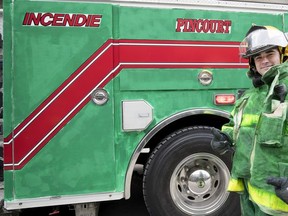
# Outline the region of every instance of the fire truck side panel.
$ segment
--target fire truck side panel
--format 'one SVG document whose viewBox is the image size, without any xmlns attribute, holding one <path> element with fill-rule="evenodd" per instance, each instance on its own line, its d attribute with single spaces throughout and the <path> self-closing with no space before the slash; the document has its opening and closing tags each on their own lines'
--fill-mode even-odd
<svg viewBox="0 0 288 216">
<path fill-rule="evenodd" d="M 147 39 L 174 40 L 180 40 L 223 41 L 241 41 L 249 28 L 252 24 L 263 25 L 274 25 L 281 29 L 283 28 L 282 24 L 283 14 L 274 14 L 243 12 L 228 12 L 208 10 L 187 10 L 174 8 L 170 9 L 144 8 L 139 8 L 121 7 L 119 14 L 120 30 L 119 38 Z M 216 31 L 213 33 L 205 33 L 204 28 L 201 31 L 202 23 L 200 22 L 206 20 L 218 20 L 231 21 L 231 30 L 226 34 L 216 27 Z M 189 22 L 190 21 L 194 22 L 195 27 L 194 32 L 192 27 L 185 30 L 184 26 L 187 26 L 185 21 Z M 181 23 L 181 19 L 184 19 L 185 24 Z M 179 32 L 180 29 L 185 32 Z M 224 26 L 224 30 L 228 29 Z M 180 21 L 176 22 L 178 18 Z M 205 26 L 205 21 L 203 25 Z"/>
<path fill-rule="evenodd" d="M 14 12 L 13 21 L 12 43 L 13 55 L 12 76 L 14 76 L 13 87 L 14 119 L 15 117 L 13 128 L 19 124 L 42 102 L 56 89 L 100 47 L 112 36 L 112 5 L 102 5 L 98 4 L 93 7 L 89 4 L 65 3 L 61 3 L 25 1 L 17 1 L 12 9 Z M 64 13 L 71 13 L 76 10 L 80 13 L 95 14 L 95 7 L 99 13 L 106 17 L 102 22 L 103 28 L 50 27 L 26 25 L 22 24 L 27 11 L 57 11 Z M 6 137 L 12 131 L 4 131 Z M 12 47 L 5 47 L 9 49 Z M 21 86 L 21 88 L 16 87 Z"/>
<path fill-rule="evenodd" d="M 83 86 L 77 83 L 71 94 L 67 94 L 55 105 L 56 100 L 67 91 L 74 78 L 73 72 L 77 70 L 82 64 L 112 36 L 112 5 L 89 4 L 19 1 L 15 2 L 11 9 L 14 13 L 11 40 L 5 47 L 8 53 L 9 45 L 12 44 L 12 58 L 5 58 L 11 61 L 11 64 L 7 63 L 6 72 L 4 76 L 5 82 L 5 114 L 4 119 L 5 123 L 4 136 L 8 138 L 12 128 L 16 128 L 24 121 L 25 125 L 23 130 L 38 119 L 43 119 L 39 123 L 37 131 L 31 134 L 32 138 L 38 133 L 42 133 L 43 123 L 53 126 L 47 132 L 47 136 L 57 130 L 57 125 L 64 121 L 68 114 L 63 115 L 62 110 L 69 106 L 72 101 L 81 93 Z M 5 188 L 12 188 L 4 192 L 7 200 L 15 199 L 75 194 L 92 193 L 115 190 L 115 175 L 113 97 L 113 80 L 104 87 L 109 92 L 110 98 L 108 103 L 104 106 L 96 106 L 91 100 L 58 132 L 39 153 L 37 147 L 45 143 L 45 136 L 41 139 L 35 141 L 35 148 L 25 149 L 26 153 L 18 160 L 19 166 L 13 166 L 5 173 Z M 49 12 L 89 14 L 99 14 L 106 18 L 101 22 L 102 28 L 76 27 L 51 27 L 22 25 L 24 17 L 26 12 Z M 113 53 L 106 57 L 106 64 L 113 65 Z M 34 151 L 38 152 L 25 166 L 21 167 Z M 27 119 L 27 117 L 32 115 L 36 108 L 37 112 L 34 116 L 35 120 Z M 55 108 L 48 114 L 40 115 L 53 106 Z M 7 151 L 4 153 L 22 154 L 15 148 L 15 153 Z M 63 89 L 57 91 L 58 87 L 65 83 Z M 28 137 L 23 137 L 21 141 L 25 143 Z M 7 32 L 6 39 L 9 40 L 10 32 Z M 49 103 L 44 101 L 50 96 Z M 92 73 L 98 74 L 96 68 Z M 90 100 L 89 91 L 86 97 Z M 17 131 L 13 136 L 17 138 Z M 73 109 L 77 108 L 77 103 Z"/>
<path fill-rule="evenodd" d="M 247 63 L 238 56 L 239 43 L 252 23 L 260 25 L 273 25 L 283 30 L 283 14 L 259 14 L 244 12 L 234 12 L 130 7 L 108 4 L 73 2 L 6 0 L 4 4 L 4 52 L 9 54 L 4 54 L 4 126 L 5 199 L 6 207 L 11 202 L 19 204 L 10 208 L 23 208 L 21 200 L 44 198 L 56 200 L 66 196 L 81 196 L 120 193 L 115 199 L 123 197 L 126 174 L 133 154 L 144 136 L 161 122 L 177 113 L 195 109 L 214 109 L 229 112 L 233 106 L 215 106 L 214 101 L 215 94 L 230 93 L 237 94 L 237 89 L 246 89 L 251 85 L 246 75 Z M 123 113 L 123 102 L 145 102 L 152 110 L 152 120 L 145 129 L 132 128 L 125 130 L 123 123 L 128 113 Z M 97 89 L 105 89 L 108 95 L 108 102 L 102 105 L 97 105 L 92 101 L 91 94 Z M 200 23 L 204 20 L 215 20 L 213 29 L 208 29 L 198 26 L 192 31 L 186 22 Z M 209 85 L 201 85 L 197 76 L 204 70 L 213 75 L 213 82 Z M 73 22 L 60 23 L 63 16 L 67 19 L 76 18 Z M 149 113 L 140 113 L 140 118 L 151 117 Z M 80 197 L 77 202 L 85 202 Z"/>
</svg>

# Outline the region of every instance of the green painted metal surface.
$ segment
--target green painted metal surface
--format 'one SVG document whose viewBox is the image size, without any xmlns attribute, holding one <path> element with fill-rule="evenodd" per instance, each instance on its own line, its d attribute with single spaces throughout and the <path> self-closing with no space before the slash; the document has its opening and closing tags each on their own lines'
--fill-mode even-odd
<svg viewBox="0 0 288 216">
<path fill-rule="evenodd" d="M 12 6 L 5 3 L 5 30 L 8 30 L 5 36 L 5 52 L 12 56 L 5 55 L 5 70 L 4 74 L 5 92 L 4 136 L 10 133 L 12 129 L 20 123 L 62 83 L 94 52 L 108 39 L 112 37 L 112 6 L 96 4 L 93 8 L 90 4 L 45 2 L 15 1 Z M 13 189 L 5 191 L 6 199 L 14 199 L 61 195 L 92 193 L 115 190 L 115 163 L 113 101 L 113 80 L 105 87 L 111 96 L 105 107 L 97 106 L 92 102 L 88 103 L 33 159 L 29 164 L 22 169 L 5 175 L 5 188 L 13 183 Z M 101 29 L 94 28 L 42 27 L 22 26 L 23 16 L 28 11 L 42 12 L 49 11 L 72 13 L 98 13 L 106 16 Z M 9 6 L 14 15 L 8 14 Z M 9 51 L 12 45 L 13 53 Z M 10 28 L 11 23 L 15 23 Z"/>
<path fill-rule="evenodd" d="M 227 12 L 198 10 L 137 8 L 95 3 L 43 1 L 14 1 L 4 0 L 4 137 L 8 136 L 14 128 L 22 122 L 79 67 L 98 49 L 109 39 L 170 40 L 193 41 L 222 41 L 237 42 L 241 41 L 247 30 L 253 22 L 259 25 L 272 25 L 282 29 L 283 21 L 283 15 L 260 14 L 244 12 Z M 172 115 L 185 110 L 195 108 L 212 108 L 230 111 L 232 106 L 216 107 L 213 103 L 213 98 L 216 93 L 235 93 L 238 88 L 248 88 L 250 84 L 244 69 L 205 68 L 212 72 L 214 76 L 213 84 L 209 86 L 204 86 L 199 83 L 197 77 L 202 68 L 191 69 L 124 69 L 104 87 L 109 92 L 109 100 L 107 104 L 99 107 L 90 101 L 21 169 L 5 171 L 5 200 L 63 195 L 68 195 L 124 191 L 124 183 L 129 161 L 138 144 L 145 134 L 161 121 Z M 73 27 L 31 26 L 23 26 L 23 18 L 26 12 L 39 12 L 101 14 L 103 17 L 100 28 Z M 122 114 L 121 101 L 142 99 L 148 101 L 154 108 L 154 118 L 152 124 L 145 130 L 141 132 L 124 132 L 121 127 Z M 231 34 L 212 34 L 181 32 L 175 32 L 175 23 L 177 18 L 232 20 Z M 285 28 L 287 29 L 287 13 L 285 17 Z"/>
<path fill-rule="evenodd" d="M 142 8 L 123 8 L 119 12 L 119 21 L 121 28 L 119 28 L 119 38 L 150 39 L 168 39 L 175 40 L 173 39 L 184 40 L 231 41 L 241 41 L 249 28 L 250 28 L 252 24 L 263 25 L 271 25 L 282 29 L 283 18 L 282 14 L 274 15 L 262 13 L 235 12 L 231 12 L 200 10 L 168 9 L 158 10 L 160 9 Z M 176 18 L 193 19 L 231 20 L 231 34 L 210 34 L 186 32 L 180 33 L 175 31 Z"/>
</svg>

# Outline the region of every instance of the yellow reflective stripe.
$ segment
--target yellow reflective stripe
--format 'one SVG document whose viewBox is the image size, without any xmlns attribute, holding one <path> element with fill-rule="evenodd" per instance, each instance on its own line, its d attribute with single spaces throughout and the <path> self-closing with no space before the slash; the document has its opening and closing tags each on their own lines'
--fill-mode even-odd
<svg viewBox="0 0 288 216">
<path fill-rule="evenodd" d="M 255 125 L 258 121 L 259 119 L 259 115 L 249 114 L 244 114 L 242 119 L 241 126 L 251 126 Z"/>
<path fill-rule="evenodd" d="M 223 125 L 221 129 L 221 130 L 229 133 L 229 132 L 233 131 L 233 127 L 225 125 Z"/>
<path fill-rule="evenodd" d="M 240 192 L 244 191 L 244 185 L 243 180 L 239 179 L 230 179 L 227 190 L 233 192 Z"/>
<path fill-rule="evenodd" d="M 268 208 L 279 211 L 288 212 L 288 205 L 274 194 L 264 191 L 254 187 L 248 182 L 248 188 L 250 196 L 254 202 Z"/>
</svg>

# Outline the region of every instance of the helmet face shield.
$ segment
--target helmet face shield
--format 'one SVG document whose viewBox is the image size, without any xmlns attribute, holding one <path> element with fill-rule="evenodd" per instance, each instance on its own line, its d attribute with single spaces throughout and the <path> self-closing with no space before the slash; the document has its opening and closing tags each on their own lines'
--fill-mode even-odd
<svg viewBox="0 0 288 216">
<path fill-rule="evenodd" d="M 274 47 L 287 47 L 288 43 L 287 39 L 284 33 L 275 28 L 268 28 L 264 29 L 259 29 L 252 32 L 246 37 L 244 39 L 241 43 L 240 46 L 240 55 L 246 58 L 250 57 L 261 52 L 265 51 Z"/>
</svg>

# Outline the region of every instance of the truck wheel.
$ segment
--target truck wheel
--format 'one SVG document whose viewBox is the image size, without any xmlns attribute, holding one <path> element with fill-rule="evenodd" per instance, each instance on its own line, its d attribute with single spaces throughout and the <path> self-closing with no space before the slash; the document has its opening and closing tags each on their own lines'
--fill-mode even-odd
<svg viewBox="0 0 288 216">
<path fill-rule="evenodd" d="M 192 215 L 227 216 L 236 216 L 240 215 L 240 209 L 239 198 L 236 194 L 227 192 L 226 190 L 230 175 L 229 169 L 231 168 L 231 154 L 218 155 L 211 149 L 210 144 L 212 137 L 211 128 L 207 127 L 189 127 L 173 133 L 164 139 L 155 149 L 152 153 L 145 167 L 143 182 L 143 192 L 146 205 L 151 216 L 169 216 L 173 215 L 182 216 Z"/>
</svg>

